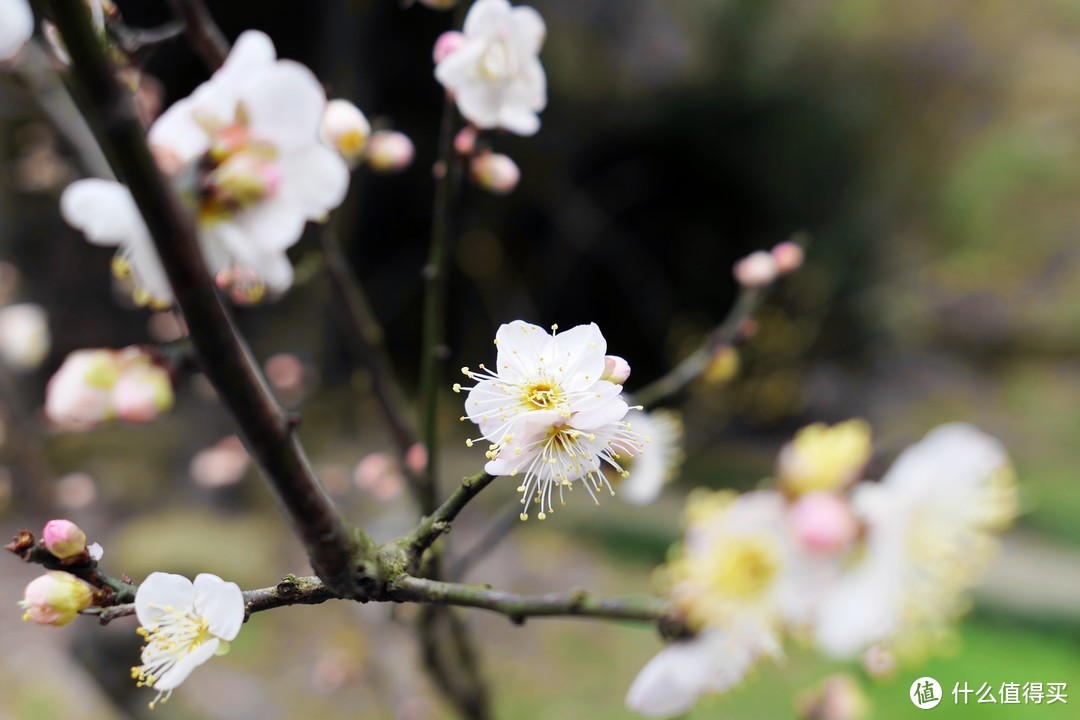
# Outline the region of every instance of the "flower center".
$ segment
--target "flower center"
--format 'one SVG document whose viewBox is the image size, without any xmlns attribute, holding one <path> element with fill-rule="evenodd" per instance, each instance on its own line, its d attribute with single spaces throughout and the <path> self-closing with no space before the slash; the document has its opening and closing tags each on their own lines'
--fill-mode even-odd
<svg viewBox="0 0 1080 720">
<path fill-rule="evenodd" d="M 771 585 L 779 570 L 779 557 L 773 544 L 763 537 L 729 538 L 721 540 L 722 544 L 709 560 L 706 582 L 712 590 L 725 595 L 742 599 L 749 599 L 758 596 Z"/>
<path fill-rule="evenodd" d="M 503 82 L 517 74 L 518 66 L 516 56 L 505 38 L 496 38 L 490 42 L 479 60 L 479 72 L 482 78 L 488 82 L 497 83 Z"/>
<path fill-rule="evenodd" d="M 540 382 L 529 386 L 525 390 L 523 394 L 523 401 L 537 409 L 552 409 L 559 404 L 561 397 L 561 393 L 558 387 L 548 382 Z"/>
<path fill-rule="evenodd" d="M 152 687 L 181 660 L 194 650 L 213 637 L 209 629 L 209 621 L 187 612 L 177 612 L 174 608 L 164 607 L 165 613 L 155 622 L 147 626 L 138 628 L 136 632 L 148 642 L 143 648 L 142 657 L 143 665 L 131 668 L 132 678 L 137 680 L 137 687 Z M 168 700 L 168 693 L 159 692 L 157 697 L 150 705 L 151 709 L 164 694 Z"/>
</svg>

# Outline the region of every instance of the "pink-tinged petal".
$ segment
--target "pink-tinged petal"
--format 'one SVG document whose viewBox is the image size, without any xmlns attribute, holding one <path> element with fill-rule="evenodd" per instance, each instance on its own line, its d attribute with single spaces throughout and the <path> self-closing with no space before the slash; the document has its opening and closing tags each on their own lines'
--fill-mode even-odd
<svg viewBox="0 0 1080 720">
<path fill-rule="evenodd" d="M 215 575 L 203 573 L 197 576 L 193 584 L 195 592 L 194 604 L 195 614 L 207 620 L 210 632 L 216 637 L 229 641 L 235 638 L 243 623 L 245 603 L 240 588 L 234 583 L 225 581 Z"/>
<path fill-rule="evenodd" d="M 250 119 L 250 125 L 253 135 L 263 140 L 269 141 L 285 152 L 304 145 L 316 143 L 326 103 L 325 93 L 320 83 L 309 69 L 298 63 L 290 61 L 279 61 L 250 78 L 243 92 L 242 101 Z"/>
<path fill-rule="evenodd" d="M 170 669 L 154 682 L 153 689 L 158 691 L 165 692 L 176 688 L 187 678 L 194 669 L 214 656 L 221 642 L 216 638 L 211 638 L 193 649 L 185 655 Z"/>
<path fill-rule="evenodd" d="M 301 206 L 307 220 L 320 220 L 331 210 L 338 207 L 343 201 L 348 190 L 350 175 L 347 165 L 338 153 L 326 146 L 313 143 L 282 158 L 278 164 L 282 179 L 278 200 Z"/>
<path fill-rule="evenodd" d="M 24 0 L 0 0 L 0 61 L 5 61 L 14 57 L 33 33 L 34 23 L 33 13 L 28 3 Z"/>
<path fill-rule="evenodd" d="M 512 8 L 510 21 L 513 31 L 516 49 L 523 54 L 536 55 L 540 51 L 546 36 L 546 25 L 540 14 L 534 8 L 526 6 Z"/>
<path fill-rule="evenodd" d="M 96 245 L 109 246 L 125 245 L 144 238 L 149 243 L 149 234 L 135 204 L 130 192 L 125 186 L 113 181 L 98 179 L 86 179 L 73 182 L 65 188 L 60 201 L 61 214 L 68 223 L 83 232 L 89 242 Z"/>
<path fill-rule="evenodd" d="M 194 606 L 195 590 L 191 581 L 180 575 L 158 572 L 153 572 L 140 585 L 136 593 L 135 603 L 136 613 L 140 624 L 145 627 L 151 625 L 166 612 L 165 608 L 184 611 Z"/>
<path fill-rule="evenodd" d="M 467 14 L 464 24 L 463 31 L 466 36 L 470 38 L 480 35 L 486 35 L 498 32 L 509 27 L 511 19 L 511 3 L 507 0 L 477 0 Z"/>
</svg>

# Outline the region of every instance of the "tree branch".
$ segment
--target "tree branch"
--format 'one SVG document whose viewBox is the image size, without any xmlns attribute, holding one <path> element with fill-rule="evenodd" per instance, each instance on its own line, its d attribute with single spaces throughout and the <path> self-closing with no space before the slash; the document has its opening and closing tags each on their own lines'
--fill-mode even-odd
<svg viewBox="0 0 1080 720">
<path fill-rule="evenodd" d="M 448 499 L 431 514 L 424 517 L 413 534 L 406 541 L 415 560 L 442 535 L 450 530 L 450 525 L 464 507 L 496 478 L 484 472 L 480 472 L 464 479 L 459 487 L 452 493 Z"/>
<path fill-rule="evenodd" d="M 202 0 L 169 0 L 175 12 L 184 21 L 184 36 L 208 66 L 215 70 L 223 64 L 228 55 L 230 47 L 228 42 L 210 15 Z"/>
<path fill-rule="evenodd" d="M 303 543 L 316 573 L 338 594 L 352 597 L 360 592 L 353 571 L 353 559 L 363 543 L 368 550 L 371 542 L 361 533 L 351 533 L 318 482 L 284 412 L 271 393 L 266 382 L 218 297 L 200 252 L 194 220 L 177 195 L 161 175 L 148 148 L 130 96 L 118 82 L 113 69 L 101 50 L 82 0 L 50 0 L 55 22 L 73 59 L 73 71 L 86 95 L 88 116 L 95 120 L 118 173 L 125 179 L 149 229 L 189 329 L 193 344 L 208 378 L 237 421 L 253 457 L 258 461 L 293 527 Z"/>
</svg>

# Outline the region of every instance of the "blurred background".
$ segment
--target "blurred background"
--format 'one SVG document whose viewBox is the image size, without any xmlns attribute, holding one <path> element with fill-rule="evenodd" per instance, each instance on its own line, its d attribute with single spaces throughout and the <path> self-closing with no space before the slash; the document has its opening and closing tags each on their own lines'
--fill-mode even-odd
<svg viewBox="0 0 1080 720">
<path fill-rule="evenodd" d="M 906 718 L 919 711 L 905 699 L 914 678 L 931 674 L 950 692 L 954 683 L 1070 682 L 1070 706 L 955 707 L 947 696 L 938 716 L 1071 717 L 1080 691 L 1080 350 L 1080 1 L 961 2 L 848 0 L 532 0 L 546 20 L 549 105 L 537 137 L 494 139 L 523 169 L 522 183 L 507 199 L 468 186 L 462 199 L 449 310 L 447 392 L 455 368 L 490 360 L 496 326 L 518 317 L 541 325 L 598 322 L 613 352 L 631 361 L 631 392 L 687 355 L 735 297 L 732 262 L 802 230 L 811 235 L 807 264 L 763 308 L 734 380 L 696 384 L 676 400 L 686 426 L 686 464 L 674 485 L 653 506 L 576 502 L 544 523 L 522 523 L 468 571 L 468 579 L 522 592 L 585 588 L 622 593 L 649 591 L 649 574 L 678 536 L 684 493 L 696 486 L 748 488 L 770 473 L 777 449 L 801 424 L 862 416 L 874 425 L 877 475 L 900 449 L 940 422 L 965 419 L 1002 438 L 1019 468 L 1024 513 L 952 645 L 922 668 L 902 668 L 890 679 L 872 680 L 859 664 L 826 663 L 796 649 L 782 668 L 762 668 L 732 694 L 700 703 L 690 717 L 759 720 L 794 717 L 796 697 L 834 672 L 849 673 L 873 702 L 873 718 Z M 148 427 L 112 426 L 81 434 L 50 431 L 41 414 L 45 383 L 70 350 L 152 343 L 176 336 L 172 318 L 132 308 L 110 285 L 110 251 L 92 247 L 58 218 L 58 192 L 89 169 L 44 118 L 40 75 L 23 68 L 0 76 L 0 280 L 5 302 L 36 302 L 47 309 L 54 347 L 38 372 L 4 374 L 0 482 L 0 535 L 68 516 L 105 547 L 105 568 L 140 579 L 153 570 L 217 573 L 248 588 L 273 584 L 286 572 L 308 573 L 303 555 L 234 435 L 236 428 L 199 375 L 179 375 L 176 409 Z M 268 31 L 282 55 L 311 65 L 333 96 L 353 100 L 378 124 L 406 132 L 416 144 L 416 162 L 399 176 L 359 176 L 342 222 L 346 253 L 385 327 L 397 371 L 410 392 L 417 376 L 421 297 L 442 90 L 432 78 L 431 47 L 452 15 L 388 0 L 206 3 L 230 39 L 248 27 Z M 419 666 L 408 628 L 412 609 L 331 604 L 278 610 L 253 616 L 227 656 L 196 672 L 155 716 L 162 718 L 450 718 Z M 385 540 L 411 527 L 415 516 L 401 482 L 363 458 L 391 447 L 362 369 L 350 355 L 314 232 L 294 249 L 299 283 L 284 299 L 235 313 L 284 402 L 304 415 L 300 434 L 324 482 L 350 518 Z M 478 611 L 470 613 L 500 718 L 629 718 L 621 700 L 635 673 L 661 645 L 649 627 L 537 619 L 520 628 Z M 147 717 L 150 695 L 128 679 L 140 645 L 131 621 L 102 628 L 87 619 L 60 630 L 22 624 L 16 602 L 38 570 L 9 557 L 0 586 L 0 719 Z M 455 525 L 450 556 L 472 547 L 499 518 L 519 512 L 511 482 L 494 484 Z M 163 83 L 166 104 L 189 93 L 207 74 L 196 57 L 179 42 L 153 54 L 146 69 Z M 480 469 L 483 453 L 465 449 L 459 395 L 443 400 L 446 480 Z M 150 27 L 170 19 L 167 2 L 117 1 L 128 24 Z"/>
</svg>

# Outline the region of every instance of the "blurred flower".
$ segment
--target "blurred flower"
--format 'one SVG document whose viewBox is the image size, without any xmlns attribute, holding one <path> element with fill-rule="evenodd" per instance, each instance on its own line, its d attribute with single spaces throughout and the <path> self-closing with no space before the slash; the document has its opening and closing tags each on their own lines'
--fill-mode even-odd
<svg viewBox="0 0 1080 720">
<path fill-rule="evenodd" d="M 856 481 L 869 459 L 872 451 L 870 425 L 863 420 L 854 419 L 831 426 L 813 424 L 798 431 L 793 439 L 782 448 L 778 457 L 776 470 L 778 487 L 787 494 L 793 496 L 815 491 L 831 491 L 842 490 Z"/>
<path fill-rule="evenodd" d="M 56 498 L 59 505 L 71 509 L 81 509 L 89 506 L 96 500 L 97 494 L 96 483 L 89 474 L 82 472 L 75 472 L 64 476 L 57 480 L 55 487 Z"/>
<path fill-rule="evenodd" d="M 46 312 L 41 306 L 29 303 L 22 303 L 0 308 L 0 356 L 5 364 L 17 371 L 29 370 L 38 367 L 48 355 L 51 344 L 51 339 Z"/>
<path fill-rule="evenodd" d="M 150 706 L 167 701 L 173 690 L 182 683 L 192 671 L 211 657 L 228 652 L 228 643 L 236 637 L 244 620 L 245 604 L 239 586 L 211 574 L 199 574 L 193 583 L 181 575 L 154 572 L 140 585 L 135 598 L 136 613 L 141 626 L 137 631 L 145 640 L 140 666 L 132 668 L 132 676 L 140 687 L 145 686 L 159 691 Z"/>
<path fill-rule="evenodd" d="M 869 702 L 857 681 L 848 674 L 836 674 L 829 677 L 819 686 L 800 695 L 796 702 L 799 720 L 861 720 L 868 715 L 870 708 Z"/>
<path fill-rule="evenodd" d="M 779 271 L 775 260 L 770 253 L 763 251 L 756 251 L 737 262 L 734 267 L 734 276 L 741 286 L 751 288 L 760 287 L 768 285 L 775 281 Z"/>
<path fill-rule="evenodd" d="M 437 38 L 433 50 L 433 59 L 436 64 L 440 63 L 446 58 L 463 47 L 466 41 L 465 36 L 460 32 L 451 30 L 443 33 Z"/>
<path fill-rule="evenodd" d="M 803 549 L 812 553 L 827 555 L 839 553 L 849 548 L 855 540 L 860 529 L 860 525 L 846 498 L 832 493 L 812 492 L 798 498 L 790 509 L 789 518 L 792 534 Z"/>
<path fill-rule="evenodd" d="M 353 473 L 354 481 L 357 487 L 370 493 L 380 501 L 389 501 L 398 495 L 404 485 L 404 478 L 398 465 L 386 452 L 375 452 L 365 456 L 356 466 Z"/>
<path fill-rule="evenodd" d="M 494 475 L 525 476 L 518 490 L 526 507 L 530 499 L 540 505 L 539 519 L 554 511 L 552 500 L 555 486 L 562 503 L 564 490 L 580 479 L 595 502 L 595 491 L 612 488 L 600 470 L 603 462 L 625 475 L 619 461 L 623 454 L 633 456 L 640 448 L 640 438 L 622 421 L 629 408 L 621 396 L 622 386 L 600 379 L 604 374 L 606 341 L 596 324 L 578 326 L 560 334 L 554 326 L 551 334 L 532 324 L 518 321 L 500 326 L 495 341 L 498 351 L 495 373 L 481 363 L 479 373 L 463 368 L 461 372 L 478 384 L 472 387 L 454 386 L 454 392 L 469 391 L 464 418 L 478 424 L 483 438 L 489 441 L 487 472 Z M 527 519 L 527 506 L 521 517 Z"/>
<path fill-rule="evenodd" d="M 170 376 L 166 370 L 154 364 L 152 358 L 139 347 L 132 346 L 118 351 L 104 349 L 82 350 L 71 353 L 47 385 L 45 411 L 48 418 L 64 429 L 87 429 L 114 417 L 132 423 L 146 423 L 171 408 L 174 398 Z"/>
<path fill-rule="evenodd" d="M 322 141 L 338 152 L 350 167 L 354 167 L 363 160 L 365 148 L 371 133 L 371 125 L 362 111 L 349 101 L 335 98 L 328 103 L 322 119 L 320 134 Z"/>
<path fill-rule="evenodd" d="M 865 651 L 862 657 L 862 665 L 867 674 L 876 679 L 887 679 L 895 673 L 896 667 L 896 659 L 891 650 L 879 644 L 875 644 Z"/>
<path fill-rule="evenodd" d="M 773 247 L 771 251 L 771 255 L 777 269 L 780 274 L 788 274 L 794 272 L 802 266 L 805 256 L 805 252 L 799 244 L 789 241 L 785 241 Z"/>
<path fill-rule="evenodd" d="M 604 371 L 601 380 L 608 381 L 619 385 L 623 385 L 630 375 L 631 369 L 626 360 L 618 356 L 609 355 L 604 357 Z"/>
<path fill-rule="evenodd" d="M 215 445 L 197 452 L 190 464 L 189 472 L 195 483 L 205 488 L 218 488 L 236 483 L 242 478 L 250 463 L 250 456 L 237 436 L 231 435 L 224 438 Z"/>
<path fill-rule="evenodd" d="M 371 169 L 376 172 L 388 174 L 400 172 L 411 165 L 414 155 L 414 147 L 412 141 L 403 133 L 390 130 L 380 130 L 372 133 L 367 148 L 365 160 Z"/>
<path fill-rule="evenodd" d="M 279 353 L 268 358 L 264 365 L 267 378 L 280 397 L 283 404 L 287 406 L 295 406 L 302 400 L 307 390 L 307 369 L 304 364 L 297 356 L 290 353 Z"/>
<path fill-rule="evenodd" d="M 902 452 L 880 483 L 861 483 L 854 491 L 853 505 L 866 526 L 865 546 L 857 552 L 853 563 L 822 600 L 816 631 L 817 642 L 825 652 L 838 657 L 852 656 L 876 641 L 903 656 L 918 657 L 946 636 L 952 621 L 965 609 L 965 593 L 984 572 L 997 547 L 996 534 L 1012 523 L 1018 508 L 1015 478 L 1002 444 L 968 424 L 948 424 L 932 430 L 924 439 Z"/>
<path fill-rule="evenodd" d="M 464 41 L 459 48 L 442 58 L 435 70 L 436 79 L 453 95 L 463 116 L 482 129 L 502 128 L 520 135 L 533 135 L 540 129 L 539 113 L 547 104 L 545 73 L 538 56 L 546 35 L 546 27 L 538 12 L 527 6 L 513 8 L 507 0 L 477 0 L 468 12 L 463 29 Z"/>
<path fill-rule="evenodd" d="M 459 131 L 454 139 L 454 150 L 460 155 L 468 157 L 475 153 L 478 138 L 478 134 L 475 128 L 471 126 L 466 126 Z"/>
<path fill-rule="evenodd" d="M 86 533 L 74 523 L 65 519 L 55 519 L 49 521 L 44 527 L 42 534 L 42 540 L 50 553 L 61 560 L 80 555 L 86 548 Z"/>
<path fill-rule="evenodd" d="M 153 340 L 160 343 L 167 343 L 175 341 L 187 335 L 186 324 L 179 315 L 170 311 L 153 313 L 147 322 L 147 332 Z"/>
<path fill-rule="evenodd" d="M 716 349 L 709 361 L 703 373 L 704 382 L 714 385 L 721 385 L 730 381 L 736 377 L 740 368 L 740 358 L 737 350 L 727 344 Z"/>
<path fill-rule="evenodd" d="M 682 419 L 677 412 L 664 409 L 647 412 L 632 407 L 623 419 L 635 433 L 645 441 L 645 447 L 628 464 L 629 477 L 618 486 L 618 497 L 635 505 L 649 504 L 657 498 L 665 485 L 676 477 L 684 460 Z"/>
<path fill-rule="evenodd" d="M 505 154 L 485 152 L 472 159 L 470 166 L 472 179 L 478 186 L 495 194 L 502 195 L 508 194 L 516 188 L 520 180 L 521 172 L 514 160 Z"/>
<path fill-rule="evenodd" d="M 50 571 L 29 583 L 25 590 L 24 598 L 19 605 L 26 611 L 23 617 L 24 621 L 30 621 L 44 625 L 62 626 L 71 622 L 78 613 L 91 605 L 93 598 L 94 588 L 83 581 L 68 573 L 60 571 Z"/>
<path fill-rule="evenodd" d="M 421 443 L 415 443 L 407 449 L 405 456 L 405 461 L 408 468 L 415 473 L 421 473 L 426 469 L 429 457 L 426 447 Z"/>
<path fill-rule="evenodd" d="M 196 216 L 203 253 L 212 274 L 233 266 L 252 270 L 267 288 L 280 292 L 292 285 L 293 271 L 285 251 L 298 240 L 308 220 L 320 220 L 343 200 L 348 184 L 348 169 L 340 157 L 317 139 L 327 99 L 321 85 L 308 69 L 292 61 L 277 60 L 274 47 L 267 35 L 252 30 L 240 35 L 224 66 L 190 96 L 175 103 L 151 126 L 148 139 L 167 169 L 176 168 L 173 180 Z M 60 206 L 66 221 L 83 231 L 91 243 L 121 247 L 114 270 L 122 280 L 131 281 L 137 302 L 161 306 L 172 302 L 172 293 L 146 227 L 126 186 L 91 178 L 74 183 L 65 190 Z"/>
<path fill-rule="evenodd" d="M 0 62 L 12 59 L 33 34 L 34 24 L 34 16 L 29 4 L 24 0 L 0 0 Z"/>
</svg>

